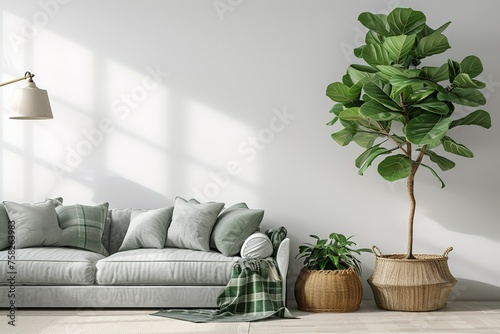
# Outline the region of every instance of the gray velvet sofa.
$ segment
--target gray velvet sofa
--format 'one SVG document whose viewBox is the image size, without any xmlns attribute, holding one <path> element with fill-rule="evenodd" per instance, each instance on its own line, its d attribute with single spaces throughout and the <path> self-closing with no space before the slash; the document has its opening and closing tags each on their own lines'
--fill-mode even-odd
<svg viewBox="0 0 500 334">
<path fill-rule="evenodd" d="M 170 247 L 156 248 L 139 248 L 124 251 L 120 249 L 134 214 L 146 210 L 124 209 L 110 209 L 107 213 L 106 223 L 102 236 L 102 243 L 109 255 L 72 247 L 50 246 L 21 248 L 15 250 L 15 274 L 10 274 L 8 262 L 8 249 L 0 251 L 0 284 L 1 308 L 7 308 L 13 299 L 17 308 L 118 308 L 122 307 L 187 308 L 215 308 L 217 297 L 229 281 L 232 267 L 241 255 L 226 256 L 216 250 L 211 249 L 207 251 Z M 279 270 L 283 279 L 283 300 L 285 301 L 286 282 L 289 260 L 289 239 L 285 238 L 280 244 L 276 256 Z M 11 284 L 4 278 L 15 277 L 15 284 Z"/>
</svg>

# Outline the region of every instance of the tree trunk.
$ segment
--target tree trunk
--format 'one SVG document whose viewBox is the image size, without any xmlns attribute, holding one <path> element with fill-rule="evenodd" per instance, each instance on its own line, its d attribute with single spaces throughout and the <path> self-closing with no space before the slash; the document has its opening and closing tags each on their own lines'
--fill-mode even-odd
<svg viewBox="0 0 500 334">
<path fill-rule="evenodd" d="M 408 225 L 408 233 L 407 252 L 405 256 L 406 259 L 416 259 L 413 255 L 413 226 L 416 207 L 416 200 L 414 194 L 414 180 L 416 172 L 418 168 L 418 164 L 414 161 L 412 164 L 411 172 L 407 179 L 407 189 L 410 202 L 410 211 Z"/>
</svg>

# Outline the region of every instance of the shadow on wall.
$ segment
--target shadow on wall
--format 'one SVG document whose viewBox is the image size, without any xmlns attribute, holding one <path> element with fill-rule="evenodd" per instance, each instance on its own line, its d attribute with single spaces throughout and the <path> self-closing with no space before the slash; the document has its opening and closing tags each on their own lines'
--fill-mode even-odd
<svg viewBox="0 0 500 334">
<path fill-rule="evenodd" d="M 457 300 L 500 300 L 500 287 L 477 281 L 461 278 L 456 277 L 458 283 L 452 290 L 450 297 L 450 301 Z"/>
<path fill-rule="evenodd" d="M 438 223 L 448 230 L 470 235 L 480 236 L 498 242 L 498 235 L 500 235 L 500 226 L 497 221 L 499 216 L 497 195 L 492 187 L 488 189 L 471 185 L 467 182 L 459 186 L 454 186 L 454 190 L 446 192 L 446 202 L 442 201 L 427 205 L 420 205 L 425 208 L 425 215 L 432 218 L 432 220 Z"/>
<path fill-rule="evenodd" d="M 173 206 L 174 200 L 141 185 L 124 178 L 116 176 L 105 176 L 97 179 L 95 183 L 95 195 L 93 199 L 96 203 L 99 203 L 109 201 L 110 197 L 114 199 L 110 206 L 112 208 L 136 208 L 147 209 Z"/>
</svg>

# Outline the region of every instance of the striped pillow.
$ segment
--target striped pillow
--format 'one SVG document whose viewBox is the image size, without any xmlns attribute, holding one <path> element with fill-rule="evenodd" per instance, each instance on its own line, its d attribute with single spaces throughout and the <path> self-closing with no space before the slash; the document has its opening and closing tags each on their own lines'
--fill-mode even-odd
<svg viewBox="0 0 500 334">
<path fill-rule="evenodd" d="M 64 206 L 56 201 L 53 201 L 56 205 L 55 209 L 57 214 L 60 226 L 62 230 L 62 237 L 56 246 L 69 246 L 84 249 L 102 254 L 108 256 L 108 252 L 102 244 L 101 240 L 106 220 L 109 203 L 106 202 L 100 205 L 95 206 L 91 206 L 76 204 L 77 205 Z"/>
</svg>

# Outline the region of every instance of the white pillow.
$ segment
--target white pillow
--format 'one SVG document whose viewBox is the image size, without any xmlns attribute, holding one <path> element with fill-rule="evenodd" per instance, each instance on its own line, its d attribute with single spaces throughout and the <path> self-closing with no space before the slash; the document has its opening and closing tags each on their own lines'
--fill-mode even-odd
<svg viewBox="0 0 500 334">
<path fill-rule="evenodd" d="M 240 253 L 242 258 L 256 258 L 258 259 L 263 258 L 267 258 L 273 254 L 273 246 L 268 236 L 263 233 L 259 232 L 255 232 L 246 239 L 243 244 Z"/>
</svg>

